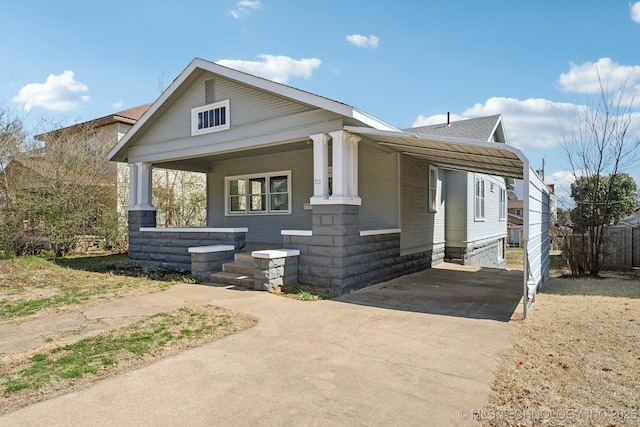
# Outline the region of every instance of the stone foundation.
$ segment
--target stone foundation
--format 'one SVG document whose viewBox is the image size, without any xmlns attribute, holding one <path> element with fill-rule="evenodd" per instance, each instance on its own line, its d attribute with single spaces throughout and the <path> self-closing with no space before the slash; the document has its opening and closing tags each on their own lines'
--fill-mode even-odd
<svg viewBox="0 0 640 427">
<path fill-rule="evenodd" d="M 234 255 L 236 251 L 234 247 L 230 245 L 213 245 L 215 246 L 193 247 L 187 249 L 191 256 L 191 274 L 199 277 L 204 281 L 209 281 L 212 273 L 222 270 L 222 264 L 233 261 Z"/>
<path fill-rule="evenodd" d="M 338 295 L 432 267 L 432 250 L 409 255 L 400 255 L 400 231 L 387 231 L 377 234 L 361 235 L 359 228 L 359 206 L 349 205 L 313 205 L 313 229 L 311 235 L 283 235 L 284 248 L 299 249 L 298 282 L 317 290 L 327 291 L 334 295 Z M 441 258 L 440 251 L 437 256 Z"/>
<path fill-rule="evenodd" d="M 457 260 L 465 265 L 475 266 L 489 268 L 506 268 L 506 259 L 499 260 L 499 240 L 494 240 L 471 244 L 467 247 L 445 247 L 444 259 L 453 261 Z"/>
<path fill-rule="evenodd" d="M 129 211 L 129 259 L 132 263 L 145 266 L 164 268 L 174 270 L 191 271 L 191 255 L 188 248 L 213 245 L 232 245 L 237 252 L 245 246 L 246 229 L 185 228 L 155 228 L 155 211 Z"/>
</svg>

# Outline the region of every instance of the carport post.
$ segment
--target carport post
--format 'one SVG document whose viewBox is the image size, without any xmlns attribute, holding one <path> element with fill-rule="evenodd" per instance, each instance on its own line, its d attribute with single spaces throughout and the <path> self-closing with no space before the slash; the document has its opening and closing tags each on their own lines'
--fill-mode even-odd
<svg viewBox="0 0 640 427">
<path fill-rule="evenodd" d="M 527 281 L 528 275 L 528 257 L 527 250 L 528 252 L 527 244 L 527 240 L 523 238 L 523 299 L 523 319 L 527 319 L 528 315 L 528 288 L 527 284 L 528 280 Z"/>
<path fill-rule="evenodd" d="M 529 271 L 528 248 L 528 241 L 530 237 L 530 211 L 530 169 L 529 162 L 525 155 L 520 158 L 523 162 L 523 241 L 524 245 L 523 252 L 523 319 L 527 319 L 528 315 L 528 284 Z"/>
</svg>

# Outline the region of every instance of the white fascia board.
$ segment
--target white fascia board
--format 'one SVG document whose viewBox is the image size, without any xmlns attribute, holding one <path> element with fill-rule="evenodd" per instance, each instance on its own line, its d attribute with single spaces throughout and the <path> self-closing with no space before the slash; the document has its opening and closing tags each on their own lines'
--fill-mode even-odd
<svg viewBox="0 0 640 427">
<path fill-rule="evenodd" d="M 399 131 L 401 130 L 364 112 L 357 109 L 353 108 L 353 113 L 352 117 L 357 120 L 376 129 L 380 130 Z"/>
<path fill-rule="evenodd" d="M 502 115 L 500 115 L 491 133 L 491 136 L 494 136 L 497 131 L 501 130 L 502 135 L 504 138 L 504 144 L 508 144 L 508 142 L 502 119 Z"/>
<path fill-rule="evenodd" d="M 198 59 L 194 59 L 171 84 L 150 107 L 143 115 L 113 148 L 109 152 L 107 156 L 109 160 L 123 161 L 124 157 L 118 155 L 121 150 L 135 134 L 155 113 L 160 107 L 177 89 L 197 67 L 197 63 Z"/>
</svg>

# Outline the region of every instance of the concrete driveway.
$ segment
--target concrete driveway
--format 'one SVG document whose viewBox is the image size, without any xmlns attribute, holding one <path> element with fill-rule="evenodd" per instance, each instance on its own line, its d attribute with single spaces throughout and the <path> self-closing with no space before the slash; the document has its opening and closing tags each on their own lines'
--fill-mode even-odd
<svg viewBox="0 0 640 427">
<path fill-rule="evenodd" d="M 483 406 L 488 396 L 500 353 L 511 345 L 507 311 L 517 303 L 521 272 L 504 273 L 499 270 L 482 271 L 490 278 L 489 284 L 475 283 L 467 270 L 444 266 L 371 287 L 331 301 L 303 302 L 261 292 L 234 290 L 216 286 L 178 285 L 164 292 L 136 298 L 135 306 L 162 311 L 163 305 L 180 301 L 185 305 L 207 302 L 252 314 L 260 319 L 256 327 L 165 359 L 147 367 L 102 381 L 86 389 L 33 405 L 0 418 L 0 425 L 61 426 L 65 425 L 242 426 L 345 426 L 374 425 L 433 426 L 474 425 L 475 421 L 462 419 L 470 412 Z M 118 310 L 131 310 L 123 300 L 93 310 L 93 316 L 118 317 Z"/>
</svg>

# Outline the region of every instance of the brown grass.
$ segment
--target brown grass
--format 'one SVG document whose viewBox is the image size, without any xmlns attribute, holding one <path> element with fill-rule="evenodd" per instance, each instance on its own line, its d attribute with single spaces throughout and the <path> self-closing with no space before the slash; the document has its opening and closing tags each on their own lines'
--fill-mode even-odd
<svg viewBox="0 0 640 427">
<path fill-rule="evenodd" d="M 192 281 L 191 276 L 184 274 L 135 268 L 128 265 L 126 256 L 114 255 L 94 257 L 81 257 L 50 260 L 40 257 L 24 257 L 0 261 L 0 322 L 3 326 L 23 323 L 39 318 L 53 318 L 63 313 L 81 313 L 92 306 L 117 299 L 163 291 L 176 284 Z M 172 314 L 175 324 L 167 324 L 166 332 L 178 337 L 170 342 L 154 346 L 151 351 L 135 355 L 123 350 L 107 357 L 115 359 L 117 363 L 101 366 L 95 374 L 89 373 L 76 378 L 55 378 L 38 386 L 21 389 L 17 391 L 7 391 L 6 382 L 23 376 L 22 371 L 31 367 L 34 355 L 43 354 L 50 356 L 55 349 L 76 343 L 87 337 L 83 329 L 92 322 L 87 320 L 76 330 L 61 333 L 55 329 L 43 334 L 49 338 L 44 346 L 37 338 L 31 351 L 0 354 L 0 415 L 34 403 L 86 387 L 105 378 L 145 366 L 162 358 L 253 326 L 257 320 L 243 314 L 205 305 L 189 309 L 199 315 L 206 316 L 206 325 L 219 325 L 201 334 L 180 336 L 183 330 L 191 328 L 190 324 L 185 325 L 183 321 L 190 321 L 180 309 Z M 146 317 L 136 324 L 121 329 L 110 329 L 105 325 L 99 336 L 109 337 L 120 334 L 132 328 L 141 333 L 157 330 L 157 324 L 149 323 L 152 318 Z"/>
<path fill-rule="evenodd" d="M 640 426 L 639 404 L 640 400 L 640 283 L 634 273 L 607 272 L 611 277 L 600 279 L 553 278 L 539 295 L 538 300 L 527 321 L 512 322 L 515 346 L 504 355 L 494 383 L 489 405 L 477 415 L 483 426 L 581 425 L 590 426 Z"/>
</svg>

